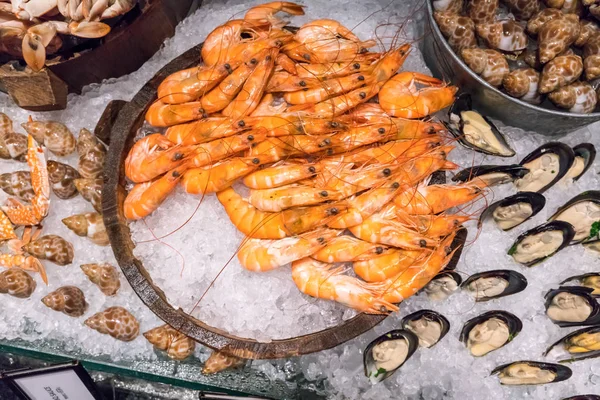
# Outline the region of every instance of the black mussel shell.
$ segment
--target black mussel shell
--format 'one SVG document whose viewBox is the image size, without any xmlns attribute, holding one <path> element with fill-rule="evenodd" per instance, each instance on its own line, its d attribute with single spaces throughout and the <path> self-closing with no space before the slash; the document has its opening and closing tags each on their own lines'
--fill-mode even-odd
<svg viewBox="0 0 600 400">
<path fill-rule="evenodd" d="M 580 284 L 577 286 L 587 287 L 593 289 L 592 296 L 596 297 L 600 297 L 600 288 L 596 290 L 595 287 L 583 284 L 586 279 L 591 278 L 597 277 L 599 280 L 599 288 L 600 286 L 600 273 L 596 272 L 594 273 L 588 273 L 580 275 L 570 277 L 560 282 L 561 285 L 565 283 L 576 281 Z"/>
<path fill-rule="evenodd" d="M 450 246 L 450 252 L 456 250 L 453 255 L 451 259 L 446 266 L 443 271 L 455 270 L 457 264 L 460 259 L 468 233 L 468 229 L 461 225 L 457 231 L 455 236 Z"/>
<path fill-rule="evenodd" d="M 541 194 L 563 178 L 573 164 L 575 155 L 572 149 L 564 143 L 556 142 L 549 142 L 534 150 L 521 161 L 520 164 L 522 166 L 546 154 L 550 153 L 557 154 L 559 158 L 559 166 L 557 171 L 552 171 L 555 175 L 553 179 L 546 185 L 538 190 L 536 191 Z"/>
<path fill-rule="evenodd" d="M 591 202 L 597 204 L 600 208 L 600 191 L 596 190 L 589 190 L 581 193 L 570 200 L 558 209 L 549 219 L 549 221 L 557 220 L 555 219 L 565 211 L 575 205 L 584 202 Z M 579 243 L 588 239 L 592 236 L 592 226 L 585 227 L 588 236 L 584 237 L 574 238 L 571 244 Z M 578 232 L 576 230 L 575 236 L 578 236 Z M 578 226 L 574 225 L 575 229 Z M 600 223 L 600 219 L 598 222 Z"/>
<path fill-rule="evenodd" d="M 422 319 L 438 323 L 440 325 L 441 329 L 440 335 L 436 342 L 428 346 L 422 346 L 425 347 L 433 347 L 448 333 L 450 326 L 448 319 L 442 315 L 432 310 L 420 310 L 404 317 L 401 321 L 401 327 L 406 330 L 410 330 L 408 327 L 409 322 Z M 420 344 L 420 338 L 419 341 Z"/>
<path fill-rule="evenodd" d="M 516 194 L 508 197 L 492 204 L 483 211 L 478 220 L 478 227 L 482 226 L 484 220 L 493 216 L 494 211 L 499 207 L 506 207 L 520 203 L 526 203 L 530 205 L 532 209 L 532 214 L 528 217 L 518 224 L 508 228 L 506 231 L 510 230 L 531 218 L 541 211 L 544 207 L 546 203 L 546 199 L 542 194 L 535 192 L 519 192 Z"/>
<path fill-rule="evenodd" d="M 456 182 L 464 182 L 471 181 L 477 178 L 484 181 L 487 186 L 492 186 L 507 183 L 523 177 L 530 172 L 528 169 L 516 164 L 510 165 L 482 165 L 469 168 L 462 170 L 451 179 Z"/>
<path fill-rule="evenodd" d="M 450 109 L 448 113 L 449 122 L 443 122 L 450 133 L 465 147 L 481 153 L 502 157 L 511 157 L 515 155 L 515 151 L 510 146 L 507 142 L 504 136 L 489 118 L 477 112 L 477 113 L 489 127 L 491 133 L 498 141 L 502 149 L 496 150 L 481 147 L 467 140 L 464 129 L 470 122 L 463 119 L 462 112 L 469 111 L 473 111 L 471 98 L 469 94 L 463 93 L 458 96 Z"/>
<path fill-rule="evenodd" d="M 473 274 L 462 283 L 461 288 L 462 288 L 470 292 L 469 285 L 479 279 L 497 277 L 509 283 L 508 285 L 502 293 L 488 297 L 484 295 L 480 297 L 475 297 L 477 302 L 481 302 L 503 297 L 521 292 L 526 288 L 528 283 L 526 278 L 521 274 L 512 270 L 491 270 L 484 272 Z"/>
<path fill-rule="evenodd" d="M 572 148 L 574 153 L 576 157 L 581 157 L 584 161 L 584 168 L 580 174 L 572 178 L 576 182 L 580 177 L 584 175 L 592 165 L 595 159 L 596 155 L 596 150 L 594 145 L 590 143 L 582 143 Z"/>
<path fill-rule="evenodd" d="M 587 333 L 588 334 L 599 334 L 600 338 L 600 326 L 590 326 L 575 331 L 570 333 L 556 342 L 549 346 L 546 350 L 543 355 L 545 357 L 551 352 L 554 347 L 561 345 L 566 345 L 572 339 L 581 334 Z M 600 350 L 592 350 L 584 352 L 569 353 L 567 349 L 563 347 L 563 349 L 568 357 L 558 361 L 561 362 L 570 362 L 599 357 L 600 355 Z"/>
<path fill-rule="evenodd" d="M 435 282 L 441 279 L 447 279 L 449 278 L 455 282 L 456 288 L 450 292 L 444 291 L 445 295 L 443 298 L 437 298 L 438 300 L 442 300 L 449 296 L 457 290 L 462 282 L 461 276 L 457 273 L 453 271 L 449 270 L 450 271 L 443 271 L 439 273 L 427 284 L 423 290 L 431 299 L 430 289 L 434 284 L 435 286 Z M 432 299 L 436 299 L 435 297 Z"/>
<path fill-rule="evenodd" d="M 495 368 L 490 375 L 494 375 L 500 373 L 505 369 L 515 364 L 519 364 L 523 363 L 529 365 L 529 366 L 551 371 L 555 373 L 556 377 L 551 383 L 563 381 L 569 379 L 572 375 L 571 369 L 563 365 L 557 364 L 548 363 L 532 361 L 525 360 L 523 361 L 517 361 L 510 363 L 504 364 Z"/>
<path fill-rule="evenodd" d="M 566 398 L 561 399 L 563 400 L 600 400 L 600 396 L 591 394 L 586 394 L 588 395 L 578 395 Z"/>
<path fill-rule="evenodd" d="M 563 243 L 552 253 L 522 264 L 529 267 L 534 265 L 552 256 L 561 250 L 569 244 L 574 236 L 575 232 L 571 224 L 561 221 L 551 221 L 531 229 L 525 232 L 518 237 L 517 238 L 507 253 L 514 257 L 514 255 L 517 251 L 519 243 L 524 240 L 528 236 L 548 231 L 556 231 L 554 230 L 562 231 L 563 235 Z"/>
<path fill-rule="evenodd" d="M 492 318 L 496 318 L 502 321 L 507 325 L 509 332 L 509 337 L 506 343 L 499 347 L 500 348 L 504 346 L 510 342 L 519 334 L 522 329 L 522 322 L 518 317 L 511 313 L 504 311 L 493 310 L 495 311 L 486 312 L 467 321 L 464 325 L 459 336 L 459 340 L 467 346 L 468 344 L 469 334 L 474 327 Z"/>
<path fill-rule="evenodd" d="M 390 376 L 404 364 L 414 353 L 418 347 L 418 337 L 410 331 L 401 329 L 402 330 L 393 330 L 377 338 L 366 347 L 363 356 L 363 363 L 365 376 L 370 379 L 371 383 L 377 383 L 382 381 Z M 408 352 L 406 358 L 399 366 L 394 369 L 389 371 L 385 370 L 380 370 L 376 368 L 375 361 L 372 353 L 375 346 L 386 341 L 398 340 L 399 339 L 405 339 L 408 345 Z"/>
<path fill-rule="evenodd" d="M 562 286 L 557 289 L 553 289 L 547 292 L 544 297 L 546 301 L 545 304 L 546 314 L 555 296 L 556 296 L 560 293 L 565 292 L 573 294 L 583 298 L 591 307 L 592 309 L 591 313 L 585 321 L 578 322 L 558 321 L 553 320 L 548 316 L 552 321 L 554 323 L 561 327 L 583 326 L 600 324 L 600 305 L 597 303 L 592 295 L 593 289 L 581 286 Z"/>
</svg>

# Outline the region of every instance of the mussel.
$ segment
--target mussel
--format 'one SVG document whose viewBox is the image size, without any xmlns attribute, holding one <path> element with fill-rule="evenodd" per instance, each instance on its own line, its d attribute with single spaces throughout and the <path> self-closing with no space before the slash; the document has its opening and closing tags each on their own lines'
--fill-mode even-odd
<svg viewBox="0 0 600 400">
<path fill-rule="evenodd" d="M 482 165 L 469 168 L 462 170 L 451 179 L 456 182 L 463 182 L 480 180 L 487 186 L 493 186 L 511 182 L 517 179 L 521 179 L 529 173 L 529 169 L 520 165 L 514 164 L 510 165 Z"/>
<path fill-rule="evenodd" d="M 484 272 L 473 274 L 462 283 L 461 287 L 471 294 L 477 302 L 485 301 L 510 295 L 523 291 L 527 286 L 527 279 L 521 274 L 512 270 L 491 270 Z"/>
<path fill-rule="evenodd" d="M 563 221 L 551 221 L 529 230 L 519 236 L 509 250 L 508 254 L 512 256 L 515 261 L 529 267 L 534 265 L 553 255 L 568 245 L 575 235 L 575 231 L 571 224 Z"/>
<path fill-rule="evenodd" d="M 413 332 L 418 338 L 419 346 L 429 348 L 436 344 L 449 332 L 450 324 L 446 317 L 432 310 L 420 310 L 404 317 L 401 322 L 401 325 L 403 329 Z"/>
<path fill-rule="evenodd" d="M 560 282 L 561 285 L 565 283 L 576 281 L 578 282 L 579 286 L 581 286 L 593 289 L 591 295 L 595 297 L 600 297 L 600 273 L 595 272 L 593 273 L 588 273 L 580 275 L 570 277 Z"/>
<path fill-rule="evenodd" d="M 524 158 L 519 164 L 531 171 L 527 174 L 514 182 L 519 191 L 529 191 L 542 193 L 548 189 L 564 177 L 573 164 L 575 157 L 573 150 L 565 144 L 558 142 L 549 142 L 539 147 Z"/>
<path fill-rule="evenodd" d="M 600 356 L 600 326 L 592 326 L 580 329 L 570 333 L 548 347 L 544 354 L 546 356 L 551 353 L 554 358 L 563 358 L 558 362 L 563 362 L 574 361 L 592 358 Z"/>
<path fill-rule="evenodd" d="M 485 219 L 491 216 L 499 227 L 503 230 L 507 231 L 521 224 L 541 211 L 545 205 L 546 199 L 542 194 L 534 192 L 520 192 L 492 204 L 479 216 L 478 225 L 480 227 Z"/>
<path fill-rule="evenodd" d="M 582 245 L 587 249 L 595 252 L 600 253 L 600 240 L 597 236 L 595 239 L 582 242 Z"/>
<path fill-rule="evenodd" d="M 430 300 L 440 301 L 444 300 L 457 290 L 463 280 L 458 273 L 451 271 L 444 271 L 435 276 L 423 289 Z"/>
<path fill-rule="evenodd" d="M 596 150 L 593 144 L 587 143 L 582 143 L 572 148 L 575 155 L 575 158 L 573 164 L 566 174 L 564 178 L 565 179 L 569 178 L 575 181 L 579 179 L 592 165 L 596 155 Z"/>
<path fill-rule="evenodd" d="M 562 327 L 592 325 L 600 323 L 600 306 L 595 300 L 591 294 L 594 289 L 580 286 L 567 286 L 551 290 L 545 294 L 545 307 L 547 316 L 556 324 Z"/>
<path fill-rule="evenodd" d="M 455 252 L 454 253 L 451 259 L 446 266 L 443 271 L 450 271 L 455 269 L 457 264 L 460 259 L 468 234 L 468 230 L 462 225 L 456 232 L 456 234 L 450 246 L 451 250 Z"/>
<path fill-rule="evenodd" d="M 461 144 L 466 147 L 485 154 L 503 157 L 511 157 L 515 155 L 515 151 L 511 148 L 502 134 L 492 121 L 486 117 L 473 110 L 471 97 L 466 92 L 458 96 L 448 113 L 449 122 L 443 122 L 449 132 L 458 139 Z"/>
<path fill-rule="evenodd" d="M 415 334 L 406 330 L 393 330 L 376 339 L 368 345 L 365 349 L 363 357 L 364 370 L 365 374 L 373 384 L 380 382 L 392 375 L 397 370 L 411 357 L 418 348 L 419 340 Z"/>
<path fill-rule="evenodd" d="M 485 355 L 492 351 L 499 349 L 511 341 L 518 335 L 522 328 L 522 323 L 520 319 L 514 315 L 505 311 L 489 311 L 467 321 L 461 331 L 459 339 L 463 342 L 472 355 L 478 357 Z"/>
<path fill-rule="evenodd" d="M 551 221 L 564 221 L 569 223 L 575 228 L 575 234 L 571 243 L 578 243 L 593 236 L 593 223 L 600 221 L 600 191 L 592 190 L 581 193 L 570 200 L 556 211 L 557 212 L 548 219 Z"/>
<path fill-rule="evenodd" d="M 537 385 L 563 381 L 569 379 L 572 375 L 571 369 L 565 366 L 558 364 L 530 361 L 519 361 L 502 365 L 494 369 L 491 373 L 491 375 L 497 374 L 501 384 L 506 385 Z"/>
</svg>

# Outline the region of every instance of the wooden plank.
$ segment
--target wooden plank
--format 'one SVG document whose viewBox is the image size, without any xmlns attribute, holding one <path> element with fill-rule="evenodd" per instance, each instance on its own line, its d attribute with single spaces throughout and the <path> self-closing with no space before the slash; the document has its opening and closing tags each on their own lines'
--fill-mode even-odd
<svg viewBox="0 0 600 400">
<path fill-rule="evenodd" d="M 32 111 L 43 111 L 60 110 L 66 108 L 68 88 L 68 85 L 51 71 L 47 69 L 37 72 L 33 72 L 28 68 L 24 68 L 17 62 L 10 62 L 0 67 L 0 82 L 12 99 L 19 107 Z"/>
<path fill-rule="evenodd" d="M 108 104 L 102 114 L 94 130 L 94 134 L 107 145 L 110 144 L 110 136 L 112 128 L 117 118 L 120 111 L 127 103 L 127 102 L 123 100 L 111 100 Z"/>
</svg>

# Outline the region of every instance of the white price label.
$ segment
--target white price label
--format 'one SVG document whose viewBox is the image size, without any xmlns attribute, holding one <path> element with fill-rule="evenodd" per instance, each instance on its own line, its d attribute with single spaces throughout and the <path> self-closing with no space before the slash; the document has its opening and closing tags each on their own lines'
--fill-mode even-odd
<svg viewBox="0 0 600 400">
<path fill-rule="evenodd" d="M 81 379 L 74 370 L 64 370 L 62 371 L 52 372 L 39 375 L 15 378 L 14 383 L 26 394 L 33 400 L 94 400 L 96 399 L 85 386 Z"/>
</svg>

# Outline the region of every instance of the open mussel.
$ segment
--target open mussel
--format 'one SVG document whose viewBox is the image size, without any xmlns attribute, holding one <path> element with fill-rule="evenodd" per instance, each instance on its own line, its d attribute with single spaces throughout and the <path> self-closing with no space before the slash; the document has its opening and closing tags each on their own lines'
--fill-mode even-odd
<svg viewBox="0 0 600 400">
<path fill-rule="evenodd" d="M 570 277 L 560 282 L 561 285 L 565 283 L 576 281 L 578 285 L 592 289 L 591 295 L 595 297 L 600 297 L 600 273 L 594 272 L 596 273 L 588 273 L 580 275 Z"/>
<path fill-rule="evenodd" d="M 449 132 L 458 139 L 461 144 L 466 147 L 485 154 L 503 157 L 511 157 L 515 155 L 515 151 L 511 148 L 502 134 L 492 121 L 486 117 L 473 110 L 471 98 L 469 94 L 464 93 L 458 96 L 448 113 L 449 122 L 443 122 Z"/>
<path fill-rule="evenodd" d="M 575 234 L 571 243 L 578 243 L 593 236 L 593 223 L 600 221 L 600 191 L 592 190 L 584 192 L 573 198 L 557 210 L 557 212 L 548 219 L 551 221 L 562 221 L 570 223 L 575 228 Z"/>
<path fill-rule="evenodd" d="M 485 219 L 492 217 L 495 222 L 502 230 L 507 231 L 521 224 L 541 211 L 546 203 L 546 199 L 542 194 L 534 192 L 520 192 L 492 204 L 479 216 L 478 226 L 480 227 Z"/>
<path fill-rule="evenodd" d="M 563 381 L 569 379 L 572 375 L 571 369 L 565 366 L 558 364 L 530 361 L 518 361 L 511 363 L 502 365 L 494 369 L 491 373 L 491 375 L 497 374 L 501 384 L 506 385 L 537 385 Z"/>
<path fill-rule="evenodd" d="M 376 339 L 368 345 L 365 349 L 363 357 L 364 369 L 365 374 L 373 384 L 380 382 L 392 375 L 397 370 L 412 356 L 418 347 L 419 341 L 418 337 L 412 332 L 405 330 L 393 330 Z"/>
<path fill-rule="evenodd" d="M 458 273 L 451 271 L 445 271 L 436 275 L 423 289 L 429 299 L 436 301 L 443 301 L 458 289 L 462 281 L 461 277 Z"/>
<path fill-rule="evenodd" d="M 578 326 L 600 324 L 600 306 L 595 300 L 591 294 L 594 289 L 580 286 L 567 286 L 551 290 L 545 294 L 545 307 L 547 316 L 556 324 L 562 327 Z"/>
<path fill-rule="evenodd" d="M 459 339 L 463 342 L 472 355 L 476 357 L 484 356 L 490 352 L 499 349 L 511 341 L 518 335 L 522 328 L 522 323 L 520 319 L 513 314 L 503 311 L 489 311 L 467 321 L 461 331 Z"/>
<path fill-rule="evenodd" d="M 517 179 L 521 179 L 529 173 L 529 169 L 520 165 L 514 164 L 510 165 L 482 165 L 469 168 L 462 170 L 455 175 L 452 179 L 454 182 L 480 181 L 487 186 L 493 186 L 511 182 Z"/>
<path fill-rule="evenodd" d="M 401 322 L 401 325 L 403 329 L 413 332 L 418 338 L 419 346 L 429 348 L 436 344 L 449 332 L 450 324 L 446 317 L 432 310 L 420 310 L 404 317 Z"/>
<path fill-rule="evenodd" d="M 560 358 L 560 362 L 577 361 L 596 357 L 600 356 L 600 326 L 586 327 L 570 333 L 548 347 L 543 356 L 549 355 L 555 358 Z"/>
<path fill-rule="evenodd" d="M 565 176 L 565 179 L 569 178 L 575 181 L 579 179 L 592 165 L 596 155 L 596 150 L 593 144 L 587 143 L 583 143 L 573 147 L 573 150 L 575 157 L 573 164 Z"/>
<path fill-rule="evenodd" d="M 568 245 L 575 235 L 575 231 L 571 224 L 563 221 L 551 221 L 529 230 L 519 236 L 509 250 L 507 255 L 511 255 L 515 261 L 529 267 L 534 265 L 553 255 Z"/>
<path fill-rule="evenodd" d="M 521 178 L 516 180 L 515 184 L 519 191 L 529 191 L 542 193 L 551 187 L 565 176 L 573 164 L 575 157 L 573 150 L 565 144 L 558 142 L 549 142 L 539 147 L 524 158 L 519 164 L 529 170 L 529 173 Z"/>
<path fill-rule="evenodd" d="M 462 283 L 461 287 L 471 294 L 477 302 L 485 301 L 510 295 L 523 291 L 527 286 L 527 279 L 521 274 L 512 270 L 491 270 L 472 275 Z"/>
</svg>

